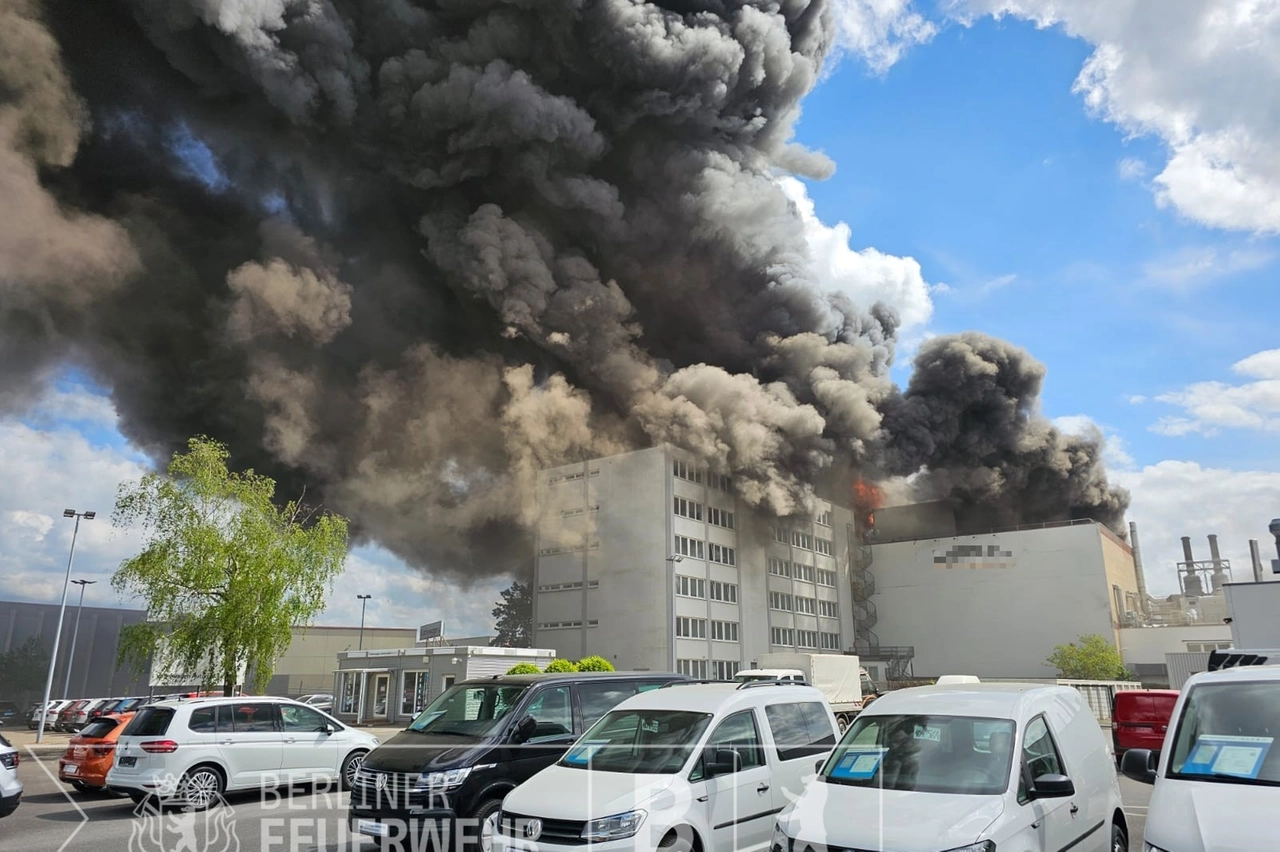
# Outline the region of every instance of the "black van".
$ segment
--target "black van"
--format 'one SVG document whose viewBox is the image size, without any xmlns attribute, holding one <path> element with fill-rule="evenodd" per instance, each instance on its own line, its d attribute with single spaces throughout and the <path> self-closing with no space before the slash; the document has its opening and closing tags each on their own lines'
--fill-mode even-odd
<svg viewBox="0 0 1280 852">
<path fill-rule="evenodd" d="M 474 844 L 488 852 L 493 825 L 505 794 L 561 757 L 570 745 L 605 713 L 630 696 L 689 678 L 675 673 L 615 672 L 499 676 L 463 681 L 440 695 L 404 730 L 367 754 L 352 786 L 349 820 L 353 832 L 374 837 L 388 847 L 457 849 Z"/>
</svg>

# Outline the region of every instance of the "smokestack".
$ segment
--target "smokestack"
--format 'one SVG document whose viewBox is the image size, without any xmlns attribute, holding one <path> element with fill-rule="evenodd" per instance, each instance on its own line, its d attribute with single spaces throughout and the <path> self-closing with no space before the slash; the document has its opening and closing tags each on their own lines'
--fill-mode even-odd
<svg viewBox="0 0 1280 852">
<path fill-rule="evenodd" d="M 1249 540 L 1249 547 L 1254 578 L 1255 582 L 1264 582 L 1263 565 L 1260 553 L 1259 541 L 1255 540 Z"/>
<path fill-rule="evenodd" d="M 1272 519 L 1269 525 L 1269 530 L 1275 538 L 1278 562 L 1280 559 L 1280 518 Z"/>
<path fill-rule="evenodd" d="M 1189 536 L 1183 536 L 1181 540 L 1184 554 L 1184 564 L 1185 578 L 1183 582 L 1183 591 L 1186 596 L 1199 596 L 1204 593 L 1201 578 L 1195 572 L 1195 561 L 1191 546 L 1191 540 Z"/>
<path fill-rule="evenodd" d="M 1149 604 L 1137 529 L 1136 522 L 1129 522 L 1130 544 L 1132 551 L 1141 613 L 1145 616 L 1149 615 Z"/>
<path fill-rule="evenodd" d="M 1212 592 L 1221 591 L 1228 579 L 1228 576 L 1223 567 L 1216 534 L 1210 534 L 1208 537 L 1213 568 L 1213 573 L 1211 578 L 1212 586 Z"/>
</svg>

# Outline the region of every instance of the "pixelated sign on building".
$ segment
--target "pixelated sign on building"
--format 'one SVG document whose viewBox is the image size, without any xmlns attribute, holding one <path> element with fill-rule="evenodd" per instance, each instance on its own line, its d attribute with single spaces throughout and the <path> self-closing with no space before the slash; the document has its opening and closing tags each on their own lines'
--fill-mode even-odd
<svg viewBox="0 0 1280 852">
<path fill-rule="evenodd" d="M 947 569 L 966 568 L 971 569 L 986 568 L 1007 569 L 1017 567 L 1012 552 L 1001 550 L 998 545 L 957 545 L 946 550 L 933 550 L 933 563 L 935 567 Z"/>
</svg>

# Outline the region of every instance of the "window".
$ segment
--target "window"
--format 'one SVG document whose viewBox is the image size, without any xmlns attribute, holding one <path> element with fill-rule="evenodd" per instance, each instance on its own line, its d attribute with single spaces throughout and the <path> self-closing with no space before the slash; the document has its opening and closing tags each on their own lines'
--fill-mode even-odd
<svg viewBox="0 0 1280 852">
<path fill-rule="evenodd" d="M 818 524 L 826 526 L 831 526 L 832 522 L 832 514 L 830 510 L 826 510 L 818 514 L 816 521 Z"/>
<path fill-rule="evenodd" d="M 796 596 L 794 600 L 795 604 L 795 612 L 807 614 L 816 614 L 817 608 L 817 603 L 815 599 L 801 596 Z"/>
<path fill-rule="evenodd" d="M 700 679 L 707 679 L 707 660 L 677 659 L 677 672 L 689 676 Z"/>
<path fill-rule="evenodd" d="M 775 540 L 784 544 L 788 544 L 790 541 L 790 536 L 788 531 L 782 527 L 774 527 L 774 536 Z"/>
<path fill-rule="evenodd" d="M 571 736 L 573 732 L 573 726 L 568 686 L 547 687 L 534 697 L 526 712 L 536 720 L 537 724 L 533 735 L 528 742 L 533 742 Z"/>
<path fill-rule="evenodd" d="M 770 609 L 789 612 L 793 611 L 793 596 L 789 594 L 778 592 L 769 592 Z"/>
<path fill-rule="evenodd" d="M 704 779 L 704 763 L 719 750 L 732 750 L 739 755 L 742 770 L 765 765 L 764 755 L 752 710 L 744 710 L 729 716 L 714 730 L 708 739 L 704 751 L 704 757 L 688 776 L 691 783 Z"/>
<path fill-rule="evenodd" d="M 703 511 L 702 504 L 688 500 L 682 497 L 674 497 L 674 511 L 676 515 L 698 521 L 702 521 Z"/>
<path fill-rule="evenodd" d="M 699 484 L 703 481 L 703 472 L 681 460 L 675 460 L 673 463 L 673 472 L 676 477 Z"/>
<path fill-rule="evenodd" d="M 739 641 L 739 626 L 738 622 L 716 620 L 711 622 L 711 638 L 716 641 L 735 642 Z"/>
<path fill-rule="evenodd" d="M 731 566 L 735 565 L 736 556 L 734 548 L 721 546 L 713 543 L 708 543 L 708 557 L 710 561 Z"/>
<path fill-rule="evenodd" d="M 681 596 L 699 598 L 705 598 L 705 580 L 701 578 L 697 578 L 680 575 L 676 575 L 676 594 Z"/>
<path fill-rule="evenodd" d="M 330 722 L 318 712 L 309 708 L 299 707 L 282 703 L 280 712 L 285 732 L 322 732 Z"/>
<path fill-rule="evenodd" d="M 781 762 L 820 754 L 831 749 L 836 741 L 836 734 L 827 715 L 825 705 L 817 702 L 804 702 L 769 705 L 765 706 L 765 714 L 773 739 L 775 752 Z"/>
<path fill-rule="evenodd" d="M 716 680 L 727 681 L 732 681 L 739 667 L 739 663 L 736 661 L 712 660 L 712 675 Z"/>
<path fill-rule="evenodd" d="M 224 705 L 219 723 L 221 725 L 230 709 L 235 733 L 252 733 L 271 732 L 275 730 L 276 708 L 274 704 L 260 704 Z"/>
<path fill-rule="evenodd" d="M 826 650 L 837 651 L 841 650 L 841 637 L 839 633 L 822 632 L 820 636 L 821 649 Z"/>
<path fill-rule="evenodd" d="M 804 630 L 796 630 L 797 646 L 804 648 L 818 648 L 818 634 L 816 631 Z"/>
<path fill-rule="evenodd" d="M 1022 774 L 1017 795 L 1019 802 L 1027 801 L 1026 782 L 1026 775 L 1030 775 L 1032 780 L 1045 774 L 1064 774 L 1062 764 L 1043 716 L 1034 719 L 1028 724 L 1024 737 L 1023 760 L 1028 772 Z"/>
<path fill-rule="evenodd" d="M 708 507 L 707 512 L 707 519 L 710 524 L 730 529 L 734 529 L 734 513 L 729 511 L 713 507 Z"/>
<path fill-rule="evenodd" d="M 143 707 L 132 720 L 121 735 L 136 736 L 159 736 L 165 733 L 174 714 L 174 710 L 170 708 L 150 707 Z"/>
<path fill-rule="evenodd" d="M 835 587 L 836 583 L 836 572 L 824 569 L 816 569 L 817 583 L 822 586 Z"/>
<path fill-rule="evenodd" d="M 187 726 L 190 730 L 197 733 L 216 733 L 216 706 L 193 709 Z M 81 736 L 87 736 L 82 731 Z"/>
<path fill-rule="evenodd" d="M 814 538 L 814 550 L 818 553 L 830 556 L 833 555 L 833 546 L 831 541 L 823 538 Z"/>
<path fill-rule="evenodd" d="M 682 536 L 677 535 L 675 538 L 675 553 L 680 555 L 698 559 L 704 559 L 704 541 L 697 539 L 692 539 Z"/>
<path fill-rule="evenodd" d="M 813 537 L 811 534 L 798 531 L 792 531 L 791 536 L 791 545 L 809 550 L 813 550 Z"/>
<path fill-rule="evenodd" d="M 768 569 L 770 574 L 786 577 L 791 577 L 792 573 L 792 565 L 789 561 L 773 558 L 768 559 Z"/>
<path fill-rule="evenodd" d="M 583 625 L 583 621 L 578 620 L 574 621 L 544 622 L 538 624 L 538 628 L 546 630 L 553 629 L 558 629 L 581 628 Z M 587 622 L 587 627 L 598 627 L 598 620 L 593 619 Z"/>
<path fill-rule="evenodd" d="M 582 581 L 577 581 L 554 584 L 543 584 L 538 587 L 538 591 L 543 592 L 582 589 L 583 585 Z M 599 580 L 589 580 L 586 585 L 591 589 L 598 588 L 599 584 Z"/>
<path fill-rule="evenodd" d="M 838 602 L 819 599 L 817 603 L 820 616 L 831 618 L 839 618 Z"/>
<path fill-rule="evenodd" d="M 630 681 L 609 680 L 605 681 L 578 683 L 576 688 L 583 717 L 584 728 L 592 725 L 618 704 L 637 693 L 637 683 Z"/>
<path fill-rule="evenodd" d="M 724 475 L 709 473 L 707 477 L 707 482 L 710 487 L 722 492 L 728 493 L 732 493 L 732 481 L 730 477 Z"/>
<path fill-rule="evenodd" d="M 579 516 L 589 513 L 596 513 L 600 510 L 598 505 L 594 505 L 586 508 L 581 507 L 561 510 L 560 515 L 563 518 Z"/>
<path fill-rule="evenodd" d="M 710 599 L 730 603 L 737 603 L 738 599 L 738 588 L 736 584 L 728 583 L 717 581 L 710 581 Z"/>
<path fill-rule="evenodd" d="M 771 644 L 777 646 L 793 647 L 795 645 L 794 636 L 794 630 L 790 628 L 773 627 L 771 630 Z"/>
<path fill-rule="evenodd" d="M 681 616 L 676 618 L 676 636 L 683 638 L 706 638 L 706 633 L 707 623 L 706 619 L 685 617 Z"/>
<path fill-rule="evenodd" d="M 793 568 L 793 573 L 796 579 L 810 582 L 814 582 L 815 571 L 814 566 L 801 563 L 794 563 Z"/>
</svg>

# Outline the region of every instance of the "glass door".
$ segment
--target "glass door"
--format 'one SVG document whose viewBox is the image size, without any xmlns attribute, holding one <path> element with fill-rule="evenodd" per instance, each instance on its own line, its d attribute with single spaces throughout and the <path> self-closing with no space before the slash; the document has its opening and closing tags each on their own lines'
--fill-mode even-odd
<svg viewBox="0 0 1280 852">
<path fill-rule="evenodd" d="M 390 675 L 385 673 L 375 675 L 374 690 L 374 704 L 372 714 L 376 717 L 386 718 L 388 714 L 388 707 L 390 684 Z"/>
<path fill-rule="evenodd" d="M 422 710 L 426 703 L 430 675 L 429 671 L 405 671 L 404 675 L 402 701 L 400 712 L 402 716 L 415 717 Z"/>
</svg>

